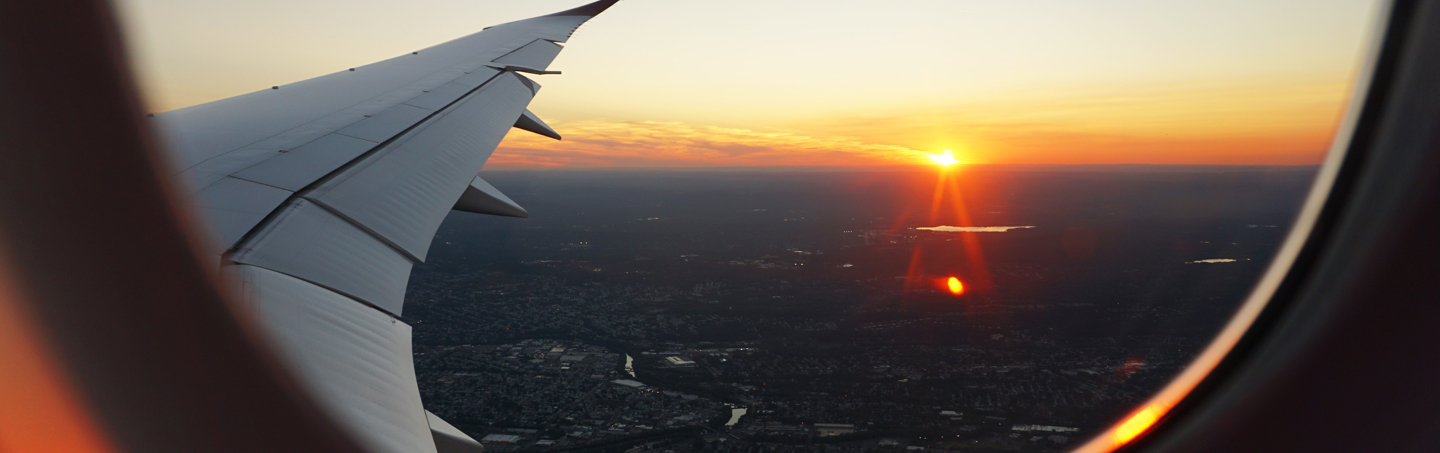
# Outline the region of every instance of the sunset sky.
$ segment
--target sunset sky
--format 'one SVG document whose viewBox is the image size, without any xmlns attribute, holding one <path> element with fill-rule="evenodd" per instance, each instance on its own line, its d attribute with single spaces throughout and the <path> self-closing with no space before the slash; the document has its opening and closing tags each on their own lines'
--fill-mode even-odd
<svg viewBox="0 0 1440 453">
<path fill-rule="evenodd" d="M 512 132 L 487 165 L 487 169 L 536 167 L 849 166 L 924 164 L 927 156 L 949 148 L 963 162 L 1005 164 L 1318 164 L 1344 105 L 1376 15 L 1374 0 L 1115 1 L 821 0 L 625 0 L 579 29 L 553 66 L 565 75 L 537 77 L 544 87 L 530 107 L 566 137 L 559 142 L 520 131 Z M 489 25 L 567 9 L 585 0 L 414 0 L 405 2 L 120 0 L 137 70 L 153 111 L 165 111 L 292 82 L 399 55 L 474 32 Z"/>
</svg>

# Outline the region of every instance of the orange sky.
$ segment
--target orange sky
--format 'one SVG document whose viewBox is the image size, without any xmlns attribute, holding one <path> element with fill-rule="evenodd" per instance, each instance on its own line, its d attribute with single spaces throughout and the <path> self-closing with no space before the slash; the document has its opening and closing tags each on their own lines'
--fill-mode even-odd
<svg viewBox="0 0 1440 453">
<path fill-rule="evenodd" d="M 1343 110 L 1348 84 L 1278 80 L 1252 86 L 1135 88 L 1083 95 L 1040 93 L 901 112 L 882 112 L 869 116 L 838 116 L 797 121 L 785 127 L 755 128 L 722 127 L 676 122 L 588 120 L 552 123 L 566 138 L 558 141 L 527 133 L 511 133 L 488 163 L 490 169 L 542 166 L 840 166 L 927 163 L 927 156 L 950 148 L 962 162 L 1000 164 L 1127 164 L 1310 165 L 1320 163 Z"/>
<path fill-rule="evenodd" d="M 1004 164 L 1319 164 L 1343 109 L 1375 16 L 1377 0 L 1212 0 L 1204 2 L 1125 0 L 995 2 L 982 0 L 820 0 L 695 2 L 625 0 L 581 28 L 552 67 L 565 75 L 536 78 L 544 86 L 530 108 L 567 138 L 559 143 L 517 130 L 509 135 L 486 168 L 894 165 L 929 162 L 924 156 L 951 149 L 962 162 Z M 338 0 L 222 2 L 119 0 L 140 80 L 153 111 L 163 111 L 262 89 L 389 57 L 477 31 L 484 26 L 568 8 L 586 0 L 480 0 L 458 3 L 437 0 L 357 4 Z"/>
</svg>

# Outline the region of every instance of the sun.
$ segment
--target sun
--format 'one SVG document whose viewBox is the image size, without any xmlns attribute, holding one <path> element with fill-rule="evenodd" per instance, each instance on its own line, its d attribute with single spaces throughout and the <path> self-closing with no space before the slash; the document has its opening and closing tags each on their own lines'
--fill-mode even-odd
<svg viewBox="0 0 1440 453">
<path fill-rule="evenodd" d="M 928 156 L 930 160 L 939 165 L 944 166 L 948 166 L 960 163 L 960 161 L 956 159 L 952 151 L 947 149 L 940 154 L 930 155 Z"/>
</svg>

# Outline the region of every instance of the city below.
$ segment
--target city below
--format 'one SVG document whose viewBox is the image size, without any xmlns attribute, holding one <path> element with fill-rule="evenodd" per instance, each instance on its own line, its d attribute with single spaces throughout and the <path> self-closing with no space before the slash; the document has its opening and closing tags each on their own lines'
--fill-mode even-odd
<svg viewBox="0 0 1440 453">
<path fill-rule="evenodd" d="M 1275 252 L 1314 172 L 1314 167 L 1157 167 L 1078 171 L 970 170 L 943 179 L 932 172 L 496 172 L 485 177 L 534 213 L 525 220 L 453 214 L 442 227 L 428 263 L 416 267 L 407 295 L 405 320 L 414 327 L 415 364 L 425 406 L 495 451 L 704 452 L 1061 451 L 1079 444 L 1126 414 L 1181 370 L 1228 318 Z"/>
</svg>

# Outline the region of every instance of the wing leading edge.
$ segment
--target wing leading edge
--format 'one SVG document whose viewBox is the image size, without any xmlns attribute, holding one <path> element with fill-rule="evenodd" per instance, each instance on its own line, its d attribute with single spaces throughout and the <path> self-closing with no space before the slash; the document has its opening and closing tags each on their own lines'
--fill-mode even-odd
<svg viewBox="0 0 1440 453">
<path fill-rule="evenodd" d="M 408 325 L 400 321 L 404 292 L 413 263 L 423 261 L 438 226 L 451 209 L 523 217 L 529 213 L 475 175 L 512 126 L 558 139 L 560 135 L 525 109 L 541 87 L 521 73 L 548 74 L 551 63 L 575 29 L 619 0 L 602 0 L 563 12 L 490 27 L 478 33 L 377 63 L 219 101 L 155 115 L 157 127 L 175 157 L 179 178 L 191 189 L 193 207 L 209 220 L 216 237 L 209 249 L 241 289 L 241 300 L 313 395 L 364 445 L 379 452 L 477 451 L 480 445 L 422 408 L 415 378 Z"/>
</svg>

